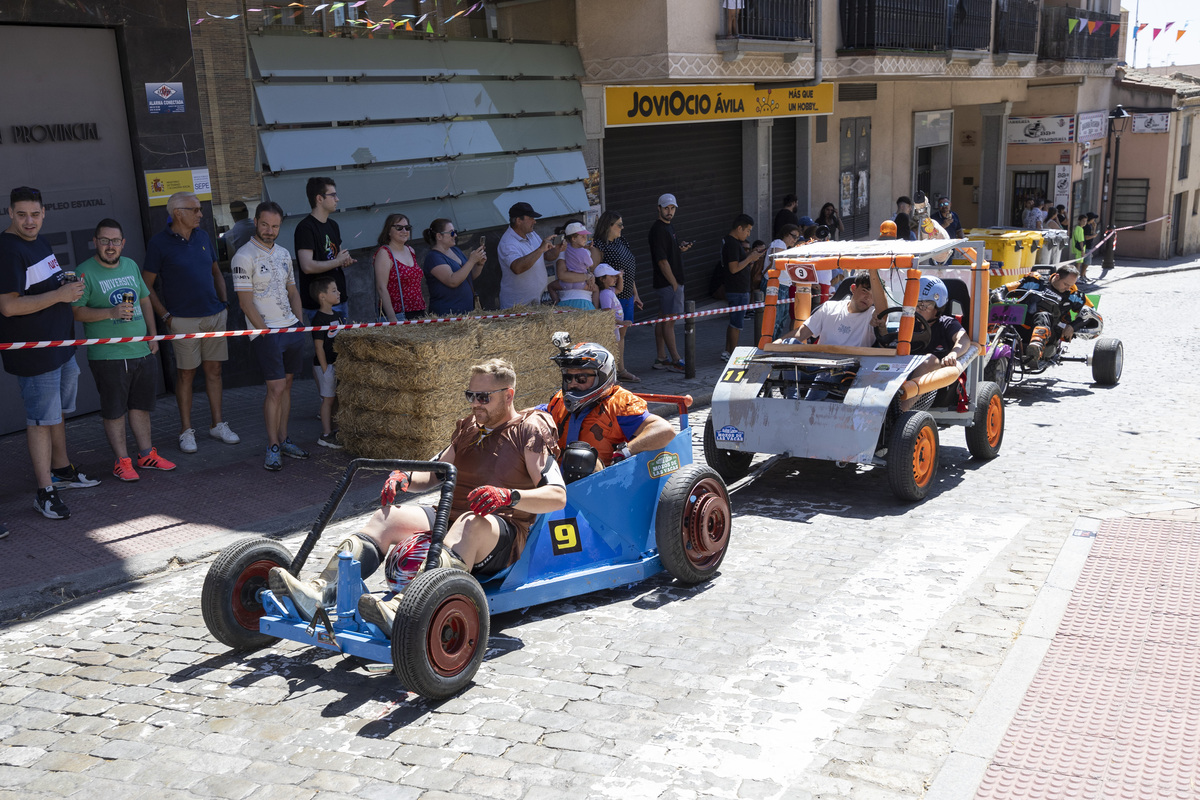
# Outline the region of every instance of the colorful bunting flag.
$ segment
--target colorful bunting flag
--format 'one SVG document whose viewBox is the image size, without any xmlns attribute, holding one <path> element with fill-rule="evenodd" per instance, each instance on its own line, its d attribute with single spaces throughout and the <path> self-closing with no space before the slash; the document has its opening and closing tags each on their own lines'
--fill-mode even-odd
<svg viewBox="0 0 1200 800">
<path fill-rule="evenodd" d="M 1120 23 L 1110 23 L 1110 33 L 1109 35 L 1111 39 L 1118 31 L 1120 27 Z"/>
<path fill-rule="evenodd" d="M 1166 31 L 1170 29 L 1174 23 L 1175 22 L 1167 22 L 1162 30 Z"/>
<path fill-rule="evenodd" d="M 1162 28 L 1153 28 L 1152 31 L 1152 41 L 1156 39 L 1158 35 L 1162 32 Z"/>
<path fill-rule="evenodd" d="M 1089 21 L 1087 24 L 1088 33 L 1091 34 L 1102 24 L 1098 21 Z"/>
<path fill-rule="evenodd" d="M 1068 21 L 1069 33 L 1074 33 L 1077 25 L 1079 24 L 1079 20 L 1075 19 L 1069 19 Z"/>
<path fill-rule="evenodd" d="M 1176 41 L 1180 41 L 1179 40 L 1186 32 L 1186 30 L 1178 30 L 1176 36 Z"/>
</svg>

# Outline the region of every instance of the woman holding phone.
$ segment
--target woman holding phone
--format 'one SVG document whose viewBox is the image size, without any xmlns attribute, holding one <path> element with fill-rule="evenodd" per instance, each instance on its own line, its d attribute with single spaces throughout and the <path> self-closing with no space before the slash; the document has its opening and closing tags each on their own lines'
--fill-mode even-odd
<svg viewBox="0 0 1200 800">
<path fill-rule="evenodd" d="M 411 223 L 404 214 L 395 213 L 388 215 L 378 239 L 378 247 L 373 258 L 375 281 L 381 316 L 390 322 L 398 322 L 397 314 L 409 320 L 424 315 L 426 306 L 421 287 L 422 271 L 417 262 L 415 252 L 409 243 L 412 230 Z"/>
<path fill-rule="evenodd" d="M 469 257 L 457 246 L 456 241 L 458 234 L 451 219 L 440 218 L 434 220 L 423 233 L 423 237 L 430 248 L 424 262 L 424 270 L 430 294 L 430 309 L 434 314 L 467 313 L 474 310 L 475 299 L 473 281 L 479 276 L 486 261 L 484 238 L 480 237 L 478 244 Z"/>
</svg>

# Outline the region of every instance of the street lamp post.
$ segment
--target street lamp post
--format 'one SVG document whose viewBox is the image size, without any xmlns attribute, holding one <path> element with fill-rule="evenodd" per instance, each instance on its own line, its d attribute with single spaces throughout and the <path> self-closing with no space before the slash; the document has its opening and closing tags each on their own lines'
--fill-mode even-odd
<svg viewBox="0 0 1200 800">
<path fill-rule="evenodd" d="M 1109 113 L 1108 124 L 1108 138 L 1105 163 L 1106 170 L 1105 181 L 1105 198 L 1107 202 L 1107 212 L 1107 226 L 1105 232 L 1106 237 L 1102 265 L 1104 272 L 1114 268 L 1114 238 L 1110 236 L 1114 226 L 1117 179 L 1118 174 L 1121 136 L 1131 115 L 1119 104 Z M 1113 138 L 1115 132 L 1115 144 Z"/>
</svg>

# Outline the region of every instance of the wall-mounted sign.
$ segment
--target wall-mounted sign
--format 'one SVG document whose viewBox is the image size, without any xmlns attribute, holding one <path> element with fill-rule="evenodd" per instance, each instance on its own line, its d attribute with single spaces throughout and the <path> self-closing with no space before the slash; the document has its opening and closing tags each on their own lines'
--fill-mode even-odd
<svg viewBox="0 0 1200 800">
<path fill-rule="evenodd" d="M 1152 113 L 1150 114 L 1134 114 L 1132 122 L 1132 133 L 1165 133 L 1169 131 L 1170 113 Z"/>
<path fill-rule="evenodd" d="M 149 113 L 155 114 L 164 113 L 185 113 L 185 104 L 182 83 L 145 83 L 145 89 Z"/>
<path fill-rule="evenodd" d="M 1077 142 L 1089 142 L 1104 138 L 1107 134 L 1108 122 L 1108 111 L 1095 111 L 1078 114 L 1077 135 Z"/>
<path fill-rule="evenodd" d="M 200 200 L 211 200 L 211 186 L 208 168 L 201 168 L 172 171 L 146 172 L 145 179 L 149 206 L 165 206 L 170 196 L 175 193 L 184 191 L 195 193 Z"/>
<path fill-rule="evenodd" d="M 53 123 L 26 125 L 9 125 L 6 140 L 4 132 L 0 132 L 0 143 L 21 144 L 38 144 L 60 142 L 99 140 L 98 125 L 94 122 L 78 122 L 74 123 Z"/>
<path fill-rule="evenodd" d="M 650 86 L 605 86 L 605 126 L 619 126 L 819 115 L 828 115 L 833 113 L 833 83 L 806 87 L 757 89 L 751 84 L 676 85 Z"/>
<path fill-rule="evenodd" d="M 1010 117 L 1007 122 L 1007 143 L 1012 144 L 1032 144 L 1069 143 L 1074 141 L 1075 115 L 1063 116 L 1020 117 Z"/>
<path fill-rule="evenodd" d="M 960 134 L 960 145 L 971 147 L 976 146 L 977 140 L 977 132 L 973 130 L 963 130 Z"/>
<path fill-rule="evenodd" d="M 1055 205 L 1060 205 L 1067 206 L 1070 199 L 1071 178 L 1072 170 L 1070 164 L 1064 165 L 1059 164 L 1055 168 L 1055 174 L 1053 192 L 1053 197 Z"/>
</svg>

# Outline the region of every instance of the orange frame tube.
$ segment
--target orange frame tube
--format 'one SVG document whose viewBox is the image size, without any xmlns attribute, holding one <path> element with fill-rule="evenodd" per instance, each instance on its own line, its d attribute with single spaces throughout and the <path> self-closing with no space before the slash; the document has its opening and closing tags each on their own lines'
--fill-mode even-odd
<svg viewBox="0 0 1200 800">
<path fill-rule="evenodd" d="M 911 355 L 911 339 L 915 324 L 914 318 L 916 312 L 915 307 L 919 293 L 919 281 L 921 274 L 920 270 L 911 268 L 907 270 L 902 316 L 900 323 L 897 344 L 897 354 L 903 356 Z"/>
<path fill-rule="evenodd" d="M 766 293 L 762 327 L 757 345 L 760 349 L 772 341 L 776 324 L 779 287 L 778 282 L 780 271 L 773 265 L 768 271 L 768 283 Z"/>
</svg>

